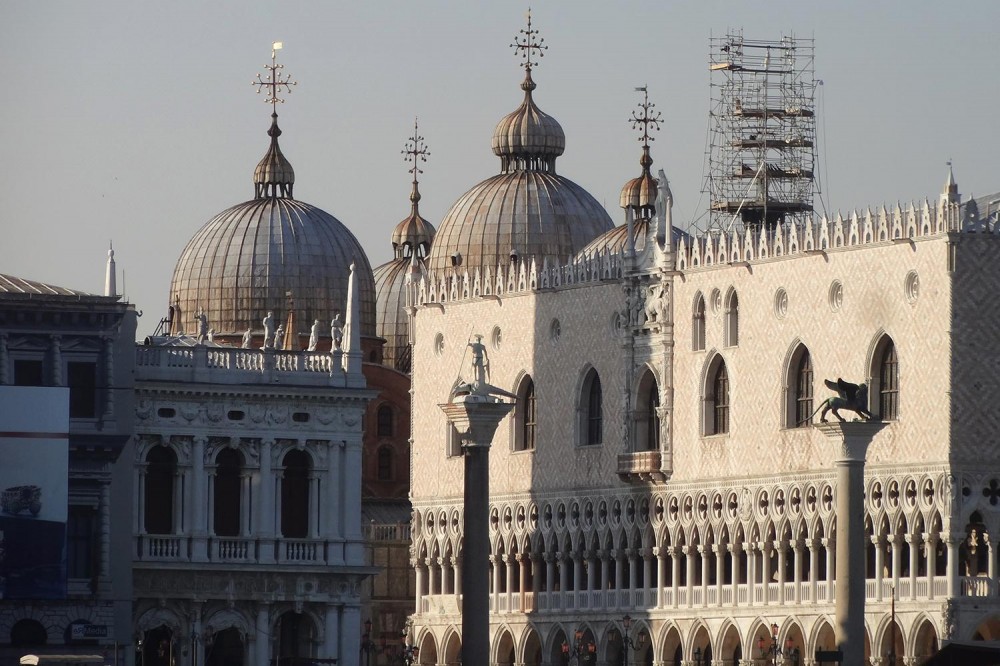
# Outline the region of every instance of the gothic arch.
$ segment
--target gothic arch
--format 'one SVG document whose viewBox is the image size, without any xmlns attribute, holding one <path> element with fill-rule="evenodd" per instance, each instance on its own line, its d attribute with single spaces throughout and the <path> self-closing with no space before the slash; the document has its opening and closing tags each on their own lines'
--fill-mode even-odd
<svg viewBox="0 0 1000 666">
<path fill-rule="evenodd" d="M 811 424 L 812 418 L 815 380 L 813 356 L 811 351 L 799 338 L 795 338 L 787 351 L 781 366 L 782 406 L 782 428 L 795 428 Z M 808 378 L 806 375 L 804 363 L 808 363 Z"/>
<path fill-rule="evenodd" d="M 173 632 L 179 632 L 182 626 L 181 615 L 169 606 L 164 608 L 158 607 L 150 609 L 140 615 L 136 622 L 136 628 L 140 633 L 144 633 L 162 626 L 166 627 Z"/>
<path fill-rule="evenodd" d="M 733 379 L 731 369 L 722 354 L 713 348 L 708 354 L 703 365 L 699 386 L 700 390 L 700 420 L 701 426 L 699 436 L 705 436 L 724 435 L 730 432 Z M 719 373 L 724 373 L 725 379 L 725 394 L 716 395 L 717 385 L 723 375 Z M 725 410 L 724 418 L 719 417 L 717 412 L 724 406 Z"/>
<path fill-rule="evenodd" d="M 230 628 L 236 629 L 240 633 L 243 638 L 254 637 L 254 625 L 240 610 L 227 608 L 222 608 L 207 615 L 204 621 L 205 628 L 212 633 L 217 633 Z"/>
</svg>

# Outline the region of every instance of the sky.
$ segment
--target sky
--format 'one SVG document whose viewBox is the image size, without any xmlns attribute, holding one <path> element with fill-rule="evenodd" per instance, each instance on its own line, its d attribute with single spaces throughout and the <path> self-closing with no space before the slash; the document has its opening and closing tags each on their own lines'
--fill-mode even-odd
<svg viewBox="0 0 1000 666">
<path fill-rule="evenodd" d="M 436 226 L 463 192 L 500 170 L 489 144 L 496 121 L 520 105 L 522 70 L 510 44 L 523 26 L 527 5 L 506 0 L 321 2 L 140 2 L 129 0 L 47 2 L 0 0 L 0 31 L 6 80 L 0 106 L 0 144 L 5 164 L 0 177 L 0 273 L 102 294 L 108 242 L 115 244 L 119 289 L 142 313 L 138 335 L 150 334 L 165 312 L 173 266 L 190 237 L 218 212 L 253 197 L 252 173 L 267 147 L 270 107 L 250 84 L 270 60 L 272 41 L 284 42 L 278 60 L 298 84 L 279 107 L 282 151 L 296 171 L 295 197 L 335 215 L 359 238 L 373 267 L 391 259 L 391 229 L 409 213 L 410 175 L 400 153 L 417 119 L 431 154 L 421 176 L 421 214 Z M 532 8 L 533 23 L 549 48 L 533 73 L 536 104 L 564 127 L 567 146 L 557 171 L 589 190 L 619 224 L 618 190 L 639 172 L 640 143 L 627 120 L 640 99 L 634 88 L 645 85 L 664 120 L 652 146 L 653 170 L 664 169 L 672 184 L 675 224 L 703 223 L 705 156 L 709 126 L 709 38 L 741 29 L 747 39 L 777 39 L 786 34 L 815 39 L 820 172 L 823 204 L 832 211 L 939 196 L 950 159 L 963 196 L 1000 191 L 1000 51 L 996 39 L 1000 3 L 993 0 L 955 2 L 843 0 L 839 2 L 682 0 L 538 2 Z"/>
</svg>

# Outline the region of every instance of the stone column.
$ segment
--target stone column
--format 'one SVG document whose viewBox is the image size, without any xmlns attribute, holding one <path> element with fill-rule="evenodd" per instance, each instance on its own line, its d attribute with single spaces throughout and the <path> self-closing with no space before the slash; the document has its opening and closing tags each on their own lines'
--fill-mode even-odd
<svg viewBox="0 0 1000 666">
<path fill-rule="evenodd" d="M 680 547 L 671 545 L 668 549 L 671 559 L 671 569 L 672 607 L 677 609 L 679 601 L 680 558 Z"/>
<path fill-rule="evenodd" d="M 702 606 L 708 605 L 708 582 L 710 577 L 709 572 L 709 555 L 711 547 L 703 544 L 698 546 L 698 551 L 701 557 L 701 574 Z"/>
<path fill-rule="evenodd" d="M 726 546 L 721 544 L 716 543 L 711 546 L 716 557 L 716 592 L 717 598 L 716 605 L 719 606 L 723 605 L 723 596 Z"/>
<path fill-rule="evenodd" d="M 761 576 L 762 594 L 765 606 L 771 601 L 770 597 L 771 567 L 773 548 L 771 542 L 760 542 L 758 545 L 762 553 L 761 560 Z"/>
<path fill-rule="evenodd" d="M 654 588 L 653 565 L 652 549 L 648 548 L 640 549 L 643 565 L 643 589 L 648 590 Z"/>
<path fill-rule="evenodd" d="M 255 664 L 258 666 L 268 666 L 270 663 L 270 633 L 270 604 L 267 602 L 258 602 L 255 631 L 256 646 Z"/>
<path fill-rule="evenodd" d="M 453 572 L 454 576 L 453 587 L 453 593 L 458 596 L 462 595 L 462 590 L 461 583 L 463 574 L 462 571 L 462 560 L 460 556 L 455 556 L 452 561 L 453 563 Z"/>
<path fill-rule="evenodd" d="M 838 422 L 834 423 L 821 423 L 816 426 L 837 448 L 835 459 L 837 478 L 837 558 L 835 632 L 838 648 L 843 654 L 844 664 L 862 664 L 864 659 L 865 561 L 864 514 L 864 469 L 866 452 L 873 438 L 886 424 L 879 422 Z"/>
<path fill-rule="evenodd" d="M 335 544 L 331 549 L 330 564 L 343 564 L 343 548 L 341 544 L 344 536 L 341 518 L 341 514 L 344 510 L 341 499 L 342 483 L 342 460 L 345 445 L 343 441 L 330 441 L 328 447 L 328 462 L 326 492 L 326 517 L 325 536 Z"/>
<path fill-rule="evenodd" d="M 739 605 L 738 595 L 739 577 L 739 548 L 738 544 L 728 543 L 726 546 L 727 551 L 731 554 L 730 569 L 731 578 L 732 600 L 733 605 Z"/>
<path fill-rule="evenodd" d="M 264 439 L 260 442 L 258 490 L 256 494 L 256 508 L 257 534 L 260 540 L 260 563 L 269 564 L 275 562 L 275 549 L 274 545 L 275 527 L 275 490 L 274 476 L 271 463 L 274 440 Z"/>
<path fill-rule="evenodd" d="M 757 574 L 757 560 L 753 542 L 745 542 L 742 545 L 746 554 L 747 570 L 748 605 L 755 606 L 755 594 Z"/>
<path fill-rule="evenodd" d="M 337 658 L 339 650 L 339 636 L 340 632 L 339 611 L 339 607 L 332 603 L 327 603 L 324 626 L 324 641 L 322 658 L 331 659 Z"/>
<path fill-rule="evenodd" d="M 110 336 L 104 336 L 102 339 L 103 343 L 105 366 L 105 390 L 103 391 L 104 399 L 103 420 L 110 420 L 114 418 L 115 396 L 114 365 L 114 339 Z"/>
<path fill-rule="evenodd" d="M 338 664 L 352 664 L 354 658 L 360 655 L 360 644 L 362 631 L 361 610 L 358 605 L 344 605 L 340 618 L 339 647 Z"/>
<path fill-rule="evenodd" d="M 656 599 L 656 608 L 664 608 L 664 595 L 666 576 L 666 549 L 662 547 L 655 547 L 654 552 L 657 559 L 657 576 Z"/>
<path fill-rule="evenodd" d="M 901 557 L 902 543 L 901 534 L 894 534 L 889 537 L 891 546 L 891 573 L 894 596 L 899 587 L 899 581 L 901 573 Z"/>
<path fill-rule="evenodd" d="M 687 606 L 691 608 L 693 600 L 693 593 L 695 566 L 695 561 L 696 547 L 691 545 L 685 545 L 682 549 L 686 559 L 686 574 Z"/>
<path fill-rule="evenodd" d="M 935 599 L 934 588 L 934 582 L 936 575 L 936 563 L 937 535 L 927 532 L 922 535 L 924 539 L 925 547 L 925 553 L 928 590 L 927 594 L 929 599 Z"/>
<path fill-rule="evenodd" d="M 192 532 L 193 541 L 192 560 L 198 562 L 207 561 L 207 504 L 205 500 L 206 477 L 204 464 L 206 437 L 197 436 L 193 438 L 191 457 L 192 461 L 191 477 L 193 496 L 190 503 L 190 528 Z"/>
<path fill-rule="evenodd" d="M 464 458 L 464 547 L 462 629 L 462 664 L 489 664 L 489 623 L 488 560 L 490 552 L 489 531 L 489 449 L 500 420 L 514 408 L 514 404 L 501 402 L 492 396 L 473 393 L 439 406 L 462 437 Z"/>
<path fill-rule="evenodd" d="M 813 604 L 817 604 L 818 588 L 818 578 L 819 548 L 822 546 L 818 539 L 813 538 L 807 541 L 807 546 L 809 550 L 810 562 L 810 599 Z"/>
<path fill-rule="evenodd" d="M 948 586 L 948 596 L 955 599 L 961 595 L 961 587 L 960 564 L 958 560 L 959 554 L 959 546 L 965 536 L 961 533 L 949 532 L 943 535 L 947 549 L 946 573 Z"/>
<path fill-rule="evenodd" d="M 559 560 L 559 570 L 560 592 L 564 600 L 568 598 L 566 595 L 569 589 L 569 577 L 568 554 L 557 551 L 556 556 Z M 565 607 L 565 602 L 562 606 Z"/>
<path fill-rule="evenodd" d="M 872 535 L 871 540 L 875 548 L 875 578 L 876 584 L 875 597 L 875 601 L 882 602 L 882 591 L 884 559 L 884 550 L 883 537 L 880 535 Z"/>
<path fill-rule="evenodd" d="M 786 573 L 786 564 L 788 542 L 783 540 L 773 542 L 777 553 L 777 574 L 778 590 L 777 601 L 782 604 L 786 602 L 785 595 Z"/>
<path fill-rule="evenodd" d="M 797 605 L 801 603 L 802 572 L 803 540 L 797 539 L 793 541 L 794 554 L 793 569 L 794 596 L 793 597 L 794 603 Z"/>
</svg>

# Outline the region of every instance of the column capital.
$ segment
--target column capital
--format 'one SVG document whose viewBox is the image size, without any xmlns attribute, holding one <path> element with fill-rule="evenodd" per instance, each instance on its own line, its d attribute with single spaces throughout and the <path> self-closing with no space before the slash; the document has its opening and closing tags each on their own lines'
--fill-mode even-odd
<svg viewBox="0 0 1000 666">
<path fill-rule="evenodd" d="M 835 461 L 839 463 L 864 462 L 868 447 L 877 433 L 887 425 L 884 421 L 857 421 L 855 422 L 841 422 L 819 423 L 814 426 L 837 446 Z"/>
</svg>

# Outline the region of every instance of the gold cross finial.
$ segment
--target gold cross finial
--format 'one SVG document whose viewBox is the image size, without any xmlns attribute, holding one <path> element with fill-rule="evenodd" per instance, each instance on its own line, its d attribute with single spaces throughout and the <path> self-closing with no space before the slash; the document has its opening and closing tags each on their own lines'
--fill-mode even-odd
<svg viewBox="0 0 1000 666">
<path fill-rule="evenodd" d="M 655 104 L 649 102 L 647 85 L 635 88 L 636 92 L 643 92 L 643 101 L 637 105 L 642 114 L 634 110 L 630 119 L 633 129 L 637 129 L 641 127 L 641 133 L 638 140 L 645 146 L 648 146 L 651 141 L 655 140 L 650 134 L 650 129 L 660 130 L 659 124 L 662 120 L 662 116 L 659 111 L 653 112 Z"/>
<path fill-rule="evenodd" d="M 539 59 L 544 56 L 544 51 L 548 49 L 544 44 L 544 38 L 534 39 L 538 36 L 538 31 L 532 29 L 531 12 L 530 7 L 527 13 L 527 28 L 520 30 L 514 41 L 510 46 L 514 49 L 516 54 L 520 54 L 523 60 L 521 66 L 530 72 L 533 65 L 538 63 L 532 63 L 532 52 L 537 50 Z"/>
<path fill-rule="evenodd" d="M 263 78 L 261 74 L 257 74 L 257 80 L 250 83 L 256 86 L 258 95 L 266 87 L 268 91 L 265 102 L 272 104 L 272 112 L 276 113 L 276 104 L 285 102 L 277 95 L 283 90 L 287 93 L 291 93 L 291 86 L 296 86 L 297 82 L 291 80 L 290 75 L 282 76 L 280 71 L 285 67 L 276 63 L 276 51 L 283 49 L 283 43 L 279 41 L 272 44 L 272 63 L 264 66 L 270 72 L 267 79 Z"/>
<path fill-rule="evenodd" d="M 408 171 L 413 175 L 414 183 L 416 183 L 418 175 L 424 171 L 418 167 L 418 162 L 427 162 L 426 158 L 430 155 L 423 137 L 418 134 L 418 122 L 415 117 L 413 135 L 409 138 L 401 153 L 404 157 L 404 161 L 411 163 L 411 167 Z"/>
</svg>

